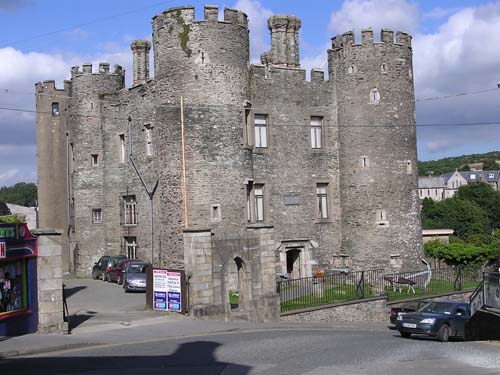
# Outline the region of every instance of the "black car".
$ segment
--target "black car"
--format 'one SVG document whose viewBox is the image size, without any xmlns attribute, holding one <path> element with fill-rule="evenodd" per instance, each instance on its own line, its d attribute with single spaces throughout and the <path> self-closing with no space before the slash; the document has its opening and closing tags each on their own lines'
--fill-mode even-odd
<svg viewBox="0 0 500 375">
<path fill-rule="evenodd" d="M 94 265 L 92 271 L 92 277 L 95 279 L 100 279 L 107 280 L 107 274 L 115 262 L 116 262 L 120 259 L 124 259 L 127 257 L 122 255 L 120 256 L 113 256 L 105 255 L 100 258 Z"/>
<path fill-rule="evenodd" d="M 413 334 L 421 334 L 435 337 L 440 341 L 445 342 L 452 338 L 465 338 L 465 326 L 470 317 L 470 306 L 468 303 L 456 302 L 429 302 L 422 307 L 416 312 L 412 312 L 397 316 L 396 328 L 400 333 L 402 337 L 408 338 Z"/>
</svg>

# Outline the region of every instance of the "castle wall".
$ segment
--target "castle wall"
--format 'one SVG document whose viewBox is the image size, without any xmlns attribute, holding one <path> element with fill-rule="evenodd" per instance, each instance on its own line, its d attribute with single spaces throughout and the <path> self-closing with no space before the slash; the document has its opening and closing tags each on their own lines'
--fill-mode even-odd
<svg viewBox="0 0 500 375">
<path fill-rule="evenodd" d="M 340 195 L 338 185 L 338 139 L 335 102 L 331 100 L 332 90 L 330 83 L 321 77 L 313 82 L 305 81 L 305 70 L 274 67 L 252 66 L 252 111 L 254 115 L 265 114 L 268 119 L 269 144 L 267 148 L 252 148 L 254 184 L 263 183 L 267 202 L 266 222 L 275 226 L 276 240 L 281 242 L 280 249 L 282 260 L 279 272 L 286 272 L 286 251 L 297 246 L 303 253 L 302 263 L 301 277 L 308 277 L 315 268 L 331 269 L 331 254 L 340 250 Z M 319 219 L 316 191 L 318 183 L 328 183 L 328 219 Z M 311 119 L 314 115 L 322 118 L 322 148 L 311 148 Z"/>
<path fill-rule="evenodd" d="M 411 36 L 398 32 L 395 43 L 393 31 L 382 30 L 382 42 L 374 43 L 372 30 L 362 31 L 362 44 L 355 44 L 353 31 L 334 38 L 332 48 L 329 52 L 330 66 L 330 76 L 335 86 L 338 107 L 340 178 L 340 189 L 342 212 L 342 252 L 352 257 L 355 266 L 362 268 L 385 268 L 389 263 L 395 269 L 416 266 L 422 253 L 421 232 L 417 186 L 416 133 L 412 63 Z"/>
</svg>

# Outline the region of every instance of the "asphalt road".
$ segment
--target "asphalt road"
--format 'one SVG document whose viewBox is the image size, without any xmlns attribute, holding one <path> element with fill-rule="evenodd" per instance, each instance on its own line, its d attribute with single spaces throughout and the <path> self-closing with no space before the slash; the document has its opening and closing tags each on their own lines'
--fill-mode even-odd
<svg viewBox="0 0 500 375">
<path fill-rule="evenodd" d="M 102 375 L 158 375 L 202 374 L 239 375 L 255 374 L 270 375 L 422 375 L 500 375 L 500 342 L 492 343 L 458 342 L 442 343 L 426 338 L 402 339 L 396 331 L 391 331 L 383 324 L 346 324 L 310 323 L 298 324 L 287 322 L 263 325 L 246 323 L 194 320 L 174 314 L 168 315 L 144 310 L 145 294 L 125 294 L 119 286 L 96 280 L 66 280 L 69 310 L 74 322 L 78 323 L 70 337 L 92 343 L 87 346 L 41 354 L 0 360 L 0 375 L 49 374 Z"/>
<path fill-rule="evenodd" d="M 178 338 L 146 340 L 136 340 L 130 336 L 128 343 L 120 342 L 83 349 L 68 350 L 45 355 L 11 359 L 0 362 L 0 374 L 86 374 L 121 375 L 138 374 L 158 375 L 203 374 L 239 375 L 254 374 L 270 375 L 287 374 L 328 375 L 332 374 L 353 375 L 415 375 L 419 374 L 458 375 L 500 375 L 500 347 L 495 344 L 462 342 L 441 343 L 426 339 L 402 339 L 396 332 L 382 329 L 376 330 L 337 329 L 323 327 L 311 328 L 288 327 L 283 329 L 239 330 Z"/>
</svg>

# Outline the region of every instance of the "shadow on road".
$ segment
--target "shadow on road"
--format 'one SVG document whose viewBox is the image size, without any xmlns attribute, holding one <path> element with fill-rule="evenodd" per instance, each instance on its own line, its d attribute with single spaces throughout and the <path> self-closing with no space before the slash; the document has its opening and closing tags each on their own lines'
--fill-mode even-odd
<svg viewBox="0 0 500 375">
<path fill-rule="evenodd" d="M 215 355 L 215 350 L 223 344 L 210 341 L 196 341 L 188 343 L 181 344 L 173 354 L 165 356 L 124 356 L 107 356 L 103 355 L 83 357 L 78 356 L 72 357 L 15 358 L 0 362 L 0 374 L 13 374 L 20 375 L 30 373 L 35 369 L 37 373 L 46 374 L 75 373 L 93 373 L 106 374 L 115 374 L 119 373 L 130 374 L 139 374 L 151 372 L 151 369 L 161 369 L 161 374 L 175 375 L 188 374 L 194 374 L 213 375 L 217 374 L 248 375 L 252 367 L 226 362 L 218 361 Z"/>
<path fill-rule="evenodd" d="M 98 313 L 94 311 L 86 311 L 86 313 L 80 314 L 76 314 L 70 315 L 68 321 L 69 329 L 70 331 L 88 320 L 93 318 Z"/>
<path fill-rule="evenodd" d="M 87 286 L 79 286 L 71 287 L 69 288 L 65 286 L 64 289 L 64 293 L 66 298 L 68 298 L 82 290 L 87 288 Z"/>
</svg>

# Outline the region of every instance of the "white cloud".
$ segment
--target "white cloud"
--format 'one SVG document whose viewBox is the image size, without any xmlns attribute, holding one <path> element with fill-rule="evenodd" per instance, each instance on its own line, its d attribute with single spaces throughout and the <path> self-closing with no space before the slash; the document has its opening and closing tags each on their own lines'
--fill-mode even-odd
<svg viewBox="0 0 500 375">
<path fill-rule="evenodd" d="M 339 34 L 351 30 L 359 31 L 370 27 L 376 32 L 383 28 L 390 28 L 403 31 L 413 32 L 417 29 L 419 18 L 419 13 L 418 6 L 414 3 L 403 0 L 387 0 L 383 1 L 375 0 L 347 0 L 343 2 L 340 10 L 332 14 L 330 19 L 329 30 L 334 33 Z"/>
<path fill-rule="evenodd" d="M 448 16 L 458 11 L 460 9 L 456 8 L 448 8 L 436 7 L 427 12 L 423 14 L 423 18 L 432 19 L 440 19 Z"/>
<path fill-rule="evenodd" d="M 269 9 L 264 7 L 259 1 L 253 0 L 238 0 L 234 6 L 234 8 L 244 11 L 248 16 L 249 20 L 250 38 L 250 48 L 251 62 L 253 63 L 260 62 L 260 55 L 269 49 L 269 42 L 270 36 L 267 25 L 267 19 L 274 13 Z"/>
<path fill-rule="evenodd" d="M 489 88 L 494 89 L 500 78 L 498 63 L 500 59 L 500 50 L 492 47 L 500 44 L 500 36 L 497 31 L 500 24 L 500 3 L 471 8 L 462 9 L 451 16 L 440 27 L 435 34 L 415 34 L 413 44 L 415 81 L 417 97 L 423 97 L 472 92 Z M 419 104 L 417 112 L 418 122 L 449 123 L 487 121 L 493 121 L 500 117 L 499 101 L 499 92 L 484 95 L 473 95 L 447 100 Z M 467 148 L 472 149 L 481 145 L 487 145 L 491 148 L 500 148 L 500 126 L 491 126 L 438 129 L 421 129 L 419 136 L 424 151 L 435 152 L 440 148 L 441 152 L 454 153 Z M 437 142 L 438 137 L 447 141 Z"/>
</svg>

